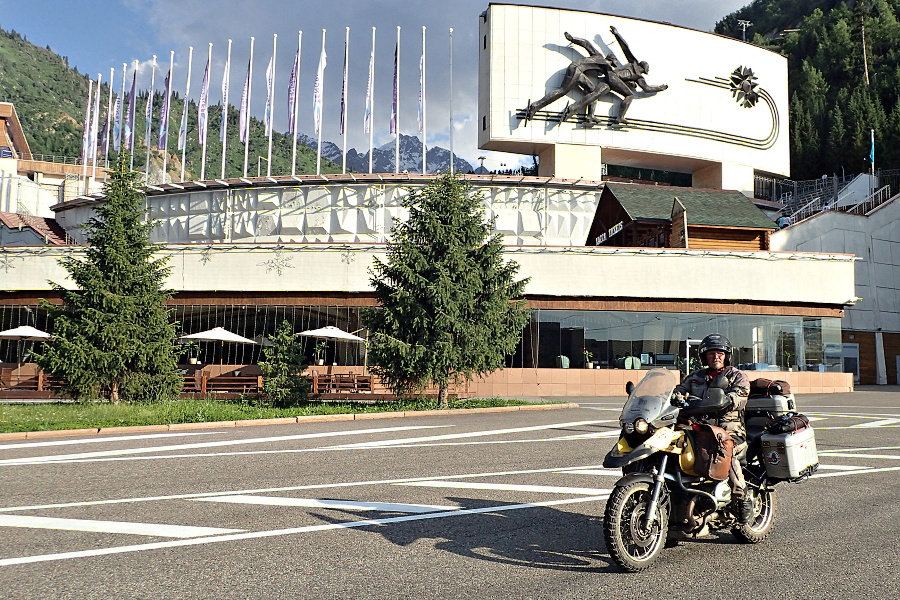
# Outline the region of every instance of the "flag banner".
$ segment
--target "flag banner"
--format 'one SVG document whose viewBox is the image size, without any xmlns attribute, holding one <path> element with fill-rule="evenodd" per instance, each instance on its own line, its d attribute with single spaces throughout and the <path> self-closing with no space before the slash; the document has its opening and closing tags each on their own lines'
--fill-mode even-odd
<svg viewBox="0 0 900 600">
<path fill-rule="evenodd" d="M 96 161 L 98 146 L 98 134 L 100 115 L 101 82 L 99 77 L 98 77 L 94 102 L 93 113 L 91 121 L 91 128 L 89 142 L 89 154 L 90 158 L 96 166 Z"/>
<path fill-rule="evenodd" d="M 373 98 L 372 99 L 373 87 L 374 65 L 374 46 L 370 56 L 368 76 L 366 101 L 364 119 L 364 133 L 370 133 L 371 129 L 371 122 Z"/>
<path fill-rule="evenodd" d="M 121 148 L 121 118 L 122 98 L 120 96 L 116 98 L 114 106 L 114 118 L 113 141 L 113 149 L 117 152 L 119 152 Z"/>
<path fill-rule="evenodd" d="M 340 108 L 340 124 L 339 131 L 340 135 L 344 135 L 345 131 L 345 127 L 347 104 L 348 71 L 348 44 L 345 39 L 345 45 L 343 69 L 343 78 L 341 99 Z"/>
<path fill-rule="evenodd" d="M 125 150 L 131 150 L 134 142 L 134 123 L 136 108 L 135 104 L 136 100 L 136 70 L 135 70 L 129 95 L 127 99 L 124 132 L 124 144 Z"/>
<path fill-rule="evenodd" d="M 316 136 L 320 132 L 322 120 L 322 96 L 324 72 L 327 61 L 327 56 L 323 45 L 318 65 L 317 74 L 314 86 L 314 96 L 313 100 L 314 114 L 314 126 Z"/>
<path fill-rule="evenodd" d="M 241 101 L 239 119 L 239 138 L 241 143 L 247 143 L 249 130 L 249 105 L 250 68 L 251 69 L 250 63 L 248 60 L 248 67 L 242 94 Z"/>
<path fill-rule="evenodd" d="M 875 162 L 875 147 L 874 130 L 871 130 L 871 143 L 869 159 L 870 162 L 873 166 Z"/>
<path fill-rule="evenodd" d="M 92 88 L 89 88 L 85 110 L 85 115 L 82 138 L 81 156 L 82 164 L 86 164 L 88 156 L 91 116 L 91 111 L 93 96 Z"/>
<path fill-rule="evenodd" d="M 165 150 L 167 146 L 168 126 L 169 120 L 171 93 L 171 69 L 165 79 L 165 85 L 164 85 L 166 92 L 161 110 L 160 120 L 159 141 L 158 139 L 157 149 L 161 150 Z"/>
<path fill-rule="evenodd" d="M 288 135 L 294 136 L 296 123 L 296 112 L 295 107 L 297 88 L 297 82 L 299 66 L 300 51 L 298 50 L 295 54 L 295 56 L 291 73 L 288 85 L 288 104 L 289 110 Z"/>
<path fill-rule="evenodd" d="M 148 147 L 150 146 L 152 123 L 152 119 L 153 101 L 154 91 L 151 87 L 148 91 L 148 95 L 145 107 L 145 140 Z"/>
<path fill-rule="evenodd" d="M 268 136 L 272 133 L 272 108 L 274 85 L 274 76 L 273 57 L 269 61 L 266 72 L 267 90 L 267 94 L 264 113 L 264 125 L 265 135 Z"/>
<path fill-rule="evenodd" d="M 390 134 L 396 134 L 398 130 L 397 123 L 398 97 L 399 77 L 398 79 L 399 61 L 399 56 L 398 51 L 399 47 L 399 43 L 395 44 L 394 61 L 393 82 L 392 105 L 390 123 Z"/>
<path fill-rule="evenodd" d="M 109 147 L 109 132 L 110 116 L 107 109 L 103 119 L 103 125 L 99 139 L 102 141 L 100 155 L 104 160 L 108 157 Z"/>
<path fill-rule="evenodd" d="M 210 61 L 208 58 L 202 81 L 199 101 L 198 106 L 198 123 L 199 143 L 205 146 L 207 135 L 209 88 L 209 77 Z"/>
<path fill-rule="evenodd" d="M 229 44 L 229 55 L 227 59 L 223 75 L 222 86 L 222 110 L 220 124 L 220 142 L 225 142 L 226 134 L 226 124 L 228 109 L 228 94 L 230 71 L 230 41 Z"/>
<path fill-rule="evenodd" d="M 418 133 L 424 133 L 424 57 L 424 53 L 420 58 L 420 86 L 419 93 L 418 116 Z"/>
</svg>

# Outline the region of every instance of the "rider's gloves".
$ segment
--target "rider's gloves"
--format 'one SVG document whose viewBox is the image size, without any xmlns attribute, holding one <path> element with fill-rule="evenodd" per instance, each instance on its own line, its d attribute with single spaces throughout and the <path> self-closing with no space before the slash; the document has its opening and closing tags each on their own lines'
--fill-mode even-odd
<svg viewBox="0 0 900 600">
<path fill-rule="evenodd" d="M 674 392 L 670 400 L 670 405 L 680 408 L 684 408 L 688 406 L 688 402 L 684 395 L 679 392 Z"/>
</svg>

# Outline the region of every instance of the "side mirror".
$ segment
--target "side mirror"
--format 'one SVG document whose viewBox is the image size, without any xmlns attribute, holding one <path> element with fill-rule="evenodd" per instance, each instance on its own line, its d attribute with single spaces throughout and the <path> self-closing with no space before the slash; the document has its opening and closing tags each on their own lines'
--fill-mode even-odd
<svg viewBox="0 0 900 600">
<path fill-rule="evenodd" d="M 635 387 L 635 385 L 632 381 L 628 381 L 625 386 L 625 388 L 626 394 L 630 396 L 633 391 Z"/>
</svg>

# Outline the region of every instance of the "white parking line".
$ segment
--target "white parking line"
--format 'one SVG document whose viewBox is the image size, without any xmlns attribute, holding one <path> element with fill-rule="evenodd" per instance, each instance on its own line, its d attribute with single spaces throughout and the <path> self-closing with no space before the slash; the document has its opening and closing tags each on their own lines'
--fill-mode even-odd
<svg viewBox="0 0 900 600">
<path fill-rule="evenodd" d="M 577 487 L 565 487 L 534 485 L 504 484 L 481 482 L 462 482 L 443 480 L 429 481 L 399 483 L 395 485 L 426 487 L 466 489 L 512 491 L 566 494 L 597 495 L 610 493 L 610 489 L 585 488 Z"/>
<path fill-rule="evenodd" d="M 407 426 L 341 431 L 336 431 L 284 436 L 224 440 L 186 444 L 132 448 L 60 455 L 51 455 L 0 460 L 0 466 L 64 461 L 85 458 L 142 454 L 180 450 L 280 442 L 307 439 L 361 435 L 380 433 L 439 428 L 448 427 L 444 425 L 430 425 L 428 426 Z"/>
<path fill-rule="evenodd" d="M 242 495 L 233 495 L 194 499 L 197 501 L 279 506 L 329 508 L 347 510 L 417 513 L 458 510 L 459 506 L 450 506 L 415 504 L 370 502 L 281 497 Z"/>
<path fill-rule="evenodd" d="M 841 470 L 846 471 L 871 469 L 873 467 L 862 466 L 840 465 L 832 465 L 820 464 L 818 468 L 828 470 Z"/>
<path fill-rule="evenodd" d="M 0 559 L 0 567 L 16 565 L 135 552 L 149 550 L 209 544 L 250 539 L 255 539 L 311 532 L 353 528 L 429 519 L 436 519 L 486 513 L 499 513 L 515 510 L 556 506 L 577 503 L 606 500 L 609 495 L 603 495 L 547 501 L 534 503 L 505 505 L 441 512 L 348 522 L 316 525 L 285 529 L 229 534 L 209 537 L 106 548 L 12 558 Z"/>
<path fill-rule="evenodd" d="M 186 538 L 241 532 L 246 531 L 242 529 L 224 529 L 218 528 L 129 522 L 94 520 L 74 519 L 16 515 L 0 515 L 0 526 L 7 527 L 33 528 L 91 532 L 131 534 L 151 536 Z"/>
<path fill-rule="evenodd" d="M 129 435 L 125 436 L 103 437 L 75 439 L 34 442 L 29 442 L 0 445 L 0 450 L 23 448 L 31 448 L 51 446 L 70 445 L 102 443 L 120 441 L 128 441 L 144 439 L 206 435 L 213 435 L 223 433 L 218 431 L 208 431 L 204 432 L 172 433 Z"/>
</svg>

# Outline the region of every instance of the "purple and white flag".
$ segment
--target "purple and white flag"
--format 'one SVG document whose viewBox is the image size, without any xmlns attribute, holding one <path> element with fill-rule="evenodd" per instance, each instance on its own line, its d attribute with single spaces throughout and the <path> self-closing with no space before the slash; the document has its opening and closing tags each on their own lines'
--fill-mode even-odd
<svg viewBox="0 0 900 600">
<path fill-rule="evenodd" d="M 220 142 L 225 142 L 226 134 L 226 124 L 228 109 L 228 93 L 230 73 L 230 41 L 229 43 L 229 54 L 225 66 L 222 83 L 222 111 L 220 123 Z"/>
<path fill-rule="evenodd" d="M 118 96 L 115 101 L 114 106 L 114 118 L 113 141 L 113 147 L 116 152 L 119 152 L 121 148 L 121 120 L 122 100 L 121 96 Z"/>
<path fill-rule="evenodd" d="M 269 61 L 266 72 L 267 88 L 267 94 L 264 113 L 264 127 L 265 135 L 268 136 L 272 133 L 272 116 L 274 88 L 274 74 L 273 57 Z"/>
<path fill-rule="evenodd" d="M 327 61 L 327 56 L 323 44 L 318 65 L 317 74 L 314 86 L 313 109 L 314 107 L 314 128 L 317 136 L 320 132 L 322 121 L 323 84 L 324 72 Z"/>
<path fill-rule="evenodd" d="M 418 116 L 418 133 L 424 133 L 424 90 L 425 82 L 424 59 L 425 59 L 424 54 L 420 58 L 420 88 L 419 93 Z"/>
<path fill-rule="evenodd" d="M 157 146 L 157 150 L 165 150 L 167 147 L 167 142 L 171 94 L 171 69 L 165 79 L 165 86 L 166 93 L 161 110 L 160 123 L 159 138 Z"/>
<path fill-rule="evenodd" d="M 89 147 L 88 149 L 90 158 L 96 166 L 96 159 L 98 147 L 98 134 L 100 115 L 101 78 L 98 76 L 94 101 L 93 113 L 91 120 L 91 129 L 89 139 Z"/>
<path fill-rule="evenodd" d="M 370 133 L 371 129 L 371 119 L 373 106 L 373 100 L 372 96 L 373 88 L 374 64 L 374 47 L 370 55 L 370 57 L 368 76 L 366 101 L 364 119 L 364 133 Z"/>
<path fill-rule="evenodd" d="M 149 149 L 150 144 L 152 124 L 153 99 L 154 95 L 154 91 L 151 87 L 148 91 L 148 96 L 145 108 L 145 139 Z M 155 70 L 155 63 L 154 68 Z"/>
<path fill-rule="evenodd" d="M 88 156 L 89 150 L 90 127 L 91 123 L 91 114 L 93 95 L 93 80 L 90 80 L 89 85 L 89 92 L 87 96 L 87 100 L 85 110 L 85 115 L 82 138 L 81 156 L 82 164 L 86 164 Z"/>
<path fill-rule="evenodd" d="M 399 66 L 399 56 L 398 52 L 399 46 L 399 42 L 395 45 L 394 60 L 393 82 L 392 105 L 390 123 L 390 134 L 396 134 L 398 129 L 397 124 L 398 96 L 399 80 L 398 76 Z"/>
<path fill-rule="evenodd" d="M 134 142 L 134 126 L 136 107 L 136 77 L 137 73 L 135 68 L 133 75 L 132 85 L 127 100 L 124 133 L 124 144 L 125 150 L 131 150 Z"/>
<path fill-rule="evenodd" d="M 240 107 L 239 122 L 239 138 L 241 143 L 247 143 L 249 130 L 249 97 L 250 75 L 250 64 L 248 60 L 248 67 L 243 88 Z"/>
<path fill-rule="evenodd" d="M 300 51 L 298 47 L 294 60 L 293 65 L 288 84 L 288 102 L 289 112 L 288 135 L 294 136 L 296 123 L 296 113 L 295 106 L 297 91 L 297 86 L 300 55 Z"/>
<path fill-rule="evenodd" d="M 343 76 L 342 91 L 340 107 L 340 124 L 339 131 L 340 135 L 344 135 L 345 131 L 345 127 L 347 104 L 348 72 L 348 45 L 345 39 L 345 47 L 343 69 Z"/>
<path fill-rule="evenodd" d="M 199 101 L 198 106 L 198 117 L 199 143 L 205 146 L 206 142 L 208 127 L 208 112 L 209 90 L 209 77 L 210 61 L 208 58 L 202 81 Z"/>
</svg>

